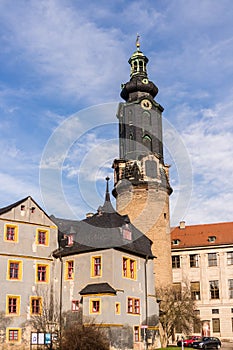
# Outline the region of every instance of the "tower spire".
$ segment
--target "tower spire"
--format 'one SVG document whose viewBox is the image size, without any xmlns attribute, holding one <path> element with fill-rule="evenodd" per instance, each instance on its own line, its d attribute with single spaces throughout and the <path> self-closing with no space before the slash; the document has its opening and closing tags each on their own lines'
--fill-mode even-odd
<svg viewBox="0 0 233 350">
<path fill-rule="evenodd" d="M 109 186 L 109 181 L 110 179 L 107 175 L 106 180 L 106 191 L 105 198 L 105 202 L 110 202 Z"/>
<path fill-rule="evenodd" d="M 137 32 L 136 43 L 137 52 L 138 51 L 140 51 L 140 41 L 139 40 L 140 36 Z"/>
</svg>

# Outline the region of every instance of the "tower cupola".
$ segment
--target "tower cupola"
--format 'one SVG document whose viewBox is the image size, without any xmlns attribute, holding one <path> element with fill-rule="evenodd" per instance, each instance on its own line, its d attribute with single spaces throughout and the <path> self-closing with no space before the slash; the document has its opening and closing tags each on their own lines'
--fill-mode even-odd
<svg viewBox="0 0 233 350">
<path fill-rule="evenodd" d="M 156 85 L 152 82 L 148 80 L 147 71 L 147 64 L 149 61 L 147 57 L 143 53 L 140 49 L 139 34 L 136 41 L 136 51 L 132 55 L 128 61 L 131 67 L 130 81 L 122 85 L 121 97 L 128 102 L 134 101 L 141 97 L 147 97 L 152 96 L 152 100 L 158 93 L 158 89 Z"/>
</svg>

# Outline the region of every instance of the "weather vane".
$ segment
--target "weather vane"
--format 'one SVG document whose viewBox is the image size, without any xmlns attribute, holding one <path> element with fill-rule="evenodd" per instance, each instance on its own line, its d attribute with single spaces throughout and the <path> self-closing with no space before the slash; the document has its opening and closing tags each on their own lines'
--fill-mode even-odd
<svg viewBox="0 0 233 350">
<path fill-rule="evenodd" d="M 137 32 L 136 43 L 136 45 L 138 52 L 140 48 L 140 44 L 139 40 L 140 36 Z"/>
</svg>

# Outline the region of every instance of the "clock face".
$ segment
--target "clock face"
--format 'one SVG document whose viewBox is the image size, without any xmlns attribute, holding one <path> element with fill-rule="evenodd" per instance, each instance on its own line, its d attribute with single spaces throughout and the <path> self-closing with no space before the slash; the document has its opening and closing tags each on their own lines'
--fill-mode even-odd
<svg viewBox="0 0 233 350">
<path fill-rule="evenodd" d="M 152 104 L 151 101 L 147 100 L 148 99 L 143 99 L 141 102 L 141 107 L 146 110 L 150 110 L 152 108 Z"/>
<path fill-rule="evenodd" d="M 145 78 L 143 80 L 142 78 L 142 83 L 147 84 L 148 84 L 148 80 L 149 79 Z"/>
</svg>

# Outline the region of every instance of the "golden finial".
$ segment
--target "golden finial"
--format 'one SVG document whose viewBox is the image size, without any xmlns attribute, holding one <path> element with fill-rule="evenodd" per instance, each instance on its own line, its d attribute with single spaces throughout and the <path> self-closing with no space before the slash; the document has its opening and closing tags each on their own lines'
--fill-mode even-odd
<svg viewBox="0 0 233 350">
<path fill-rule="evenodd" d="M 136 42 L 136 46 L 138 51 L 140 50 L 140 44 L 139 40 L 140 36 L 141 35 L 137 34 Z"/>
</svg>

